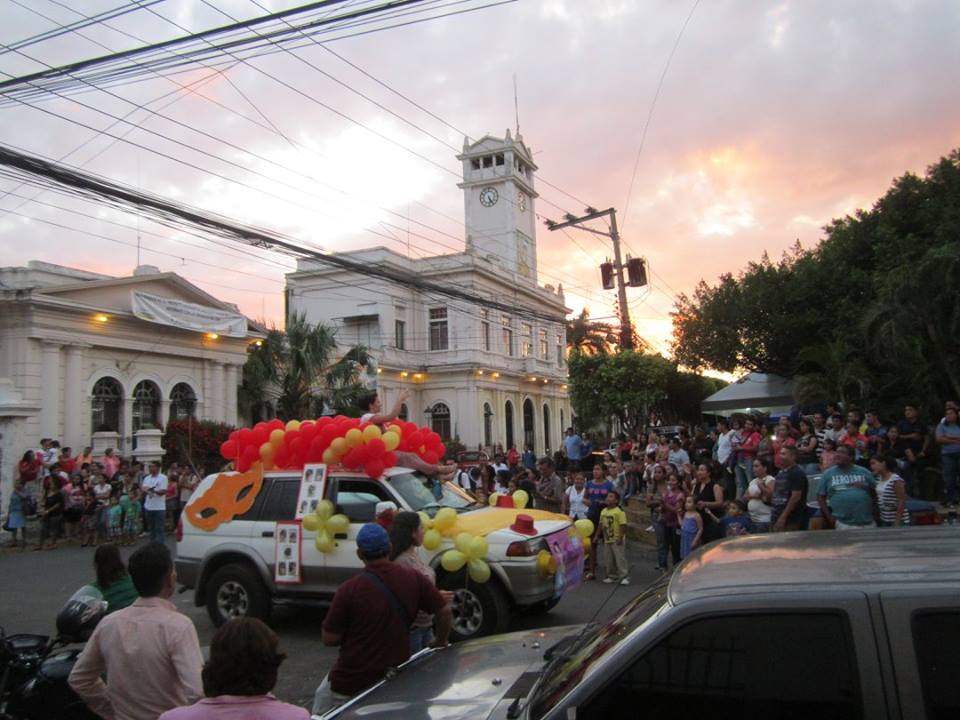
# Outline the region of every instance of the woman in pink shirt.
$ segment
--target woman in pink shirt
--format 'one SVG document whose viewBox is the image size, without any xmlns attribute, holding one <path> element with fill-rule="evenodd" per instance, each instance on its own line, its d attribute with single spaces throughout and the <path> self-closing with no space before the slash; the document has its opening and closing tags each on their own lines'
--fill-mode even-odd
<svg viewBox="0 0 960 720">
<path fill-rule="evenodd" d="M 211 642 L 209 659 L 202 671 L 202 676 L 205 698 L 190 706 L 177 708 L 163 713 L 158 720 L 259 720 L 266 718 L 273 720 L 309 720 L 309 714 L 306 709 L 279 701 L 270 692 L 276 684 L 278 668 L 287 655 L 278 651 L 278 638 L 262 621 L 252 618 L 238 618 L 228 622 L 216 632 Z"/>
</svg>

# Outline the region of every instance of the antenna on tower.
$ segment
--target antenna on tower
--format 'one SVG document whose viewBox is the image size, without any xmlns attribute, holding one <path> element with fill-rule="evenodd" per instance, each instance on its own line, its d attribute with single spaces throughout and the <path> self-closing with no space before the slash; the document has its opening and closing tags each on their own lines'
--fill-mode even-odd
<svg viewBox="0 0 960 720">
<path fill-rule="evenodd" d="M 515 112 L 516 134 L 519 138 L 520 132 L 519 112 L 518 103 L 517 78 L 517 73 L 513 73 L 514 96 Z"/>
</svg>

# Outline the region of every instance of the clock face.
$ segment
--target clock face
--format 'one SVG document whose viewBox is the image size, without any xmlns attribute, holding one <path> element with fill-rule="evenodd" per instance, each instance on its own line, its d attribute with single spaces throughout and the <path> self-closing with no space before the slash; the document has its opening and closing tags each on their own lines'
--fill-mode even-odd
<svg viewBox="0 0 960 720">
<path fill-rule="evenodd" d="M 495 205 L 499 197 L 498 191 L 492 187 L 486 187 L 480 191 L 480 201 L 483 206 L 488 207 Z"/>
<path fill-rule="evenodd" d="M 518 204 L 519 209 L 521 212 L 525 212 L 527 208 L 527 198 L 525 194 L 521 192 L 519 195 Z"/>
</svg>

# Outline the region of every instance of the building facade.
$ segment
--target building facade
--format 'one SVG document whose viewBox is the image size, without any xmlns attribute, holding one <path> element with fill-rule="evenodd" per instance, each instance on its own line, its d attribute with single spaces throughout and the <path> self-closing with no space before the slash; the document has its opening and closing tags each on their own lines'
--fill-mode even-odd
<svg viewBox="0 0 960 720">
<path fill-rule="evenodd" d="M 458 437 L 470 449 L 531 445 L 539 456 L 561 447 L 563 430 L 571 421 L 565 358 L 565 306 L 562 288 L 538 286 L 534 174 L 537 168 L 526 145 L 507 131 L 504 138 L 487 137 L 465 146 L 458 158 L 463 163 L 466 245 L 464 253 L 415 258 L 381 247 L 340 254 L 354 261 L 407 274 L 412 282 L 373 278 L 313 260 L 300 260 L 296 271 L 287 275 L 287 312 L 304 314 L 308 322 L 335 325 L 338 342 L 343 349 L 359 343 L 369 348 L 379 367 L 369 382 L 378 388 L 384 407 L 390 407 L 403 389 L 411 396 L 404 409 L 405 419 L 430 426 L 446 438 Z M 419 289 L 417 280 L 427 280 L 510 306 L 509 312 Z"/>
</svg>

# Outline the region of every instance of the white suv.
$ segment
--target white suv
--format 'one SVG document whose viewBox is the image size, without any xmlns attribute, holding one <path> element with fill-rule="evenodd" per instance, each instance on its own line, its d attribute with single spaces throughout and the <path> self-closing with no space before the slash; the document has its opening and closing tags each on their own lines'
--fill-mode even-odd
<svg viewBox="0 0 960 720">
<path fill-rule="evenodd" d="M 302 476 L 297 471 L 273 471 L 265 473 L 262 487 L 248 511 L 208 532 L 194 526 L 184 511 L 177 537 L 177 573 L 181 583 L 195 591 L 196 605 L 205 607 L 216 626 L 238 616 L 268 617 L 274 602 L 329 601 L 339 585 L 362 568 L 356 553 L 355 537 L 362 524 L 373 521 L 378 501 L 393 501 L 400 510 L 424 511 L 433 517 L 441 507 L 452 507 L 458 514 L 491 512 L 451 483 L 442 485 L 442 496 L 437 500 L 427 478 L 409 469 L 391 468 L 377 481 L 363 474 L 331 467 L 318 496 L 327 498 L 351 520 L 348 532 L 336 536 L 336 549 L 324 554 L 315 549 L 314 533 L 301 528 L 300 584 L 276 582 L 277 532 L 295 520 Z M 535 521 L 536 536 L 521 535 L 507 528 L 487 534 L 491 579 L 485 583 L 467 582 L 465 569 L 449 574 L 438 563 L 448 543 L 432 553 L 421 547 L 424 559 L 436 568 L 438 587 L 455 591 L 453 638 L 462 639 L 506 631 L 512 608 L 544 613 L 555 605 L 563 591 L 554 578 L 538 571 L 537 555 L 542 550 L 548 550 L 547 538 L 559 533 L 568 534 L 571 522 L 559 515 L 555 519 Z M 218 476 L 213 474 L 202 481 L 187 506 L 197 503 Z"/>
</svg>

